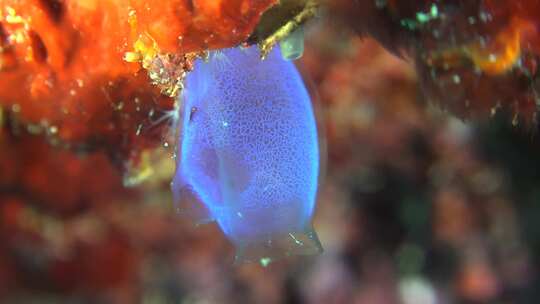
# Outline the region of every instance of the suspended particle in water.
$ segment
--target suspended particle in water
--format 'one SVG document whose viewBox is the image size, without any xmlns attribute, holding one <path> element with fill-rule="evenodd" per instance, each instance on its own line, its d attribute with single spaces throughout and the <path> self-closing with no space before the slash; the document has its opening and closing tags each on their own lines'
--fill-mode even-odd
<svg viewBox="0 0 540 304">
<path fill-rule="evenodd" d="M 280 42 L 281 53 L 286 60 L 294 60 L 299 59 L 303 55 L 304 49 L 304 32 L 303 27 L 299 27 Z"/>
</svg>

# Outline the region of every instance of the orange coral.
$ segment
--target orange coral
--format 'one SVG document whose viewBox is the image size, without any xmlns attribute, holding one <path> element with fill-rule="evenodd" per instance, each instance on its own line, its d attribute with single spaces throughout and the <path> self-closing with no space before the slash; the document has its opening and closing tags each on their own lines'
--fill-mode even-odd
<svg viewBox="0 0 540 304">
<path fill-rule="evenodd" d="M 139 62 L 151 69 L 156 67 L 159 73 L 169 63 L 169 70 L 189 68 L 189 59 L 181 54 L 209 49 L 234 46 L 244 41 L 252 31 L 260 16 L 276 0 L 232 0 L 194 1 L 174 0 L 157 2 L 138 0 L 95 0 L 73 1 L 51 0 L 0 0 L 0 105 L 15 113 L 19 121 L 35 125 L 33 131 L 47 133 L 67 144 L 87 144 L 89 140 L 95 145 L 110 146 L 123 147 L 126 154 L 134 138 L 144 135 L 147 124 L 165 111 L 172 109 L 173 100 L 160 95 L 159 89 L 152 86 L 149 78 Z M 166 86 L 178 85 L 178 78 L 183 76 L 181 72 L 173 72 L 165 75 L 158 73 L 154 77 L 172 77 L 163 81 Z"/>
</svg>

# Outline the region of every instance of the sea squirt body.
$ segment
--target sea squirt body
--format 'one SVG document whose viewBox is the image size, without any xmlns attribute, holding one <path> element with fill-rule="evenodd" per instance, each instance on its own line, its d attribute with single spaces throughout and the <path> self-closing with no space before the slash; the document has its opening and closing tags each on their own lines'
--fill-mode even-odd
<svg viewBox="0 0 540 304">
<path fill-rule="evenodd" d="M 274 258 L 297 254 L 311 254 L 320 252 L 321 248 L 316 234 L 311 227 L 311 220 L 315 205 L 319 171 L 319 148 L 316 122 L 310 98 L 301 77 L 293 63 L 283 59 L 278 48 L 270 52 L 265 60 L 261 60 L 259 52 L 255 47 L 230 49 L 210 53 L 208 60 L 197 60 L 194 69 L 187 77 L 182 98 L 179 146 L 177 156 L 177 168 L 173 183 L 173 191 L 180 211 L 190 212 L 197 221 L 202 222 L 215 220 L 225 234 L 237 248 L 237 259 L 268 261 Z"/>
</svg>

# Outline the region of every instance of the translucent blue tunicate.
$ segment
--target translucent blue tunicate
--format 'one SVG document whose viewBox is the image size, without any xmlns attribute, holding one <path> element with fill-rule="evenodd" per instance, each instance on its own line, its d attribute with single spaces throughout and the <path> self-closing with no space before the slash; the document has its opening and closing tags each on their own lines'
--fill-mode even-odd
<svg viewBox="0 0 540 304">
<path fill-rule="evenodd" d="M 239 260 L 255 260 L 265 264 L 277 257 L 298 254 L 311 254 L 320 252 L 321 248 L 316 233 L 312 230 L 311 221 L 315 205 L 319 171 L 319 152 L 317 127 L 311 101 L 303 81 L 294 64 L 282 58 L 279 48 L 274 48 L 262 62 L 258 49 L 253 47 L 245 49 L 237 48 L 210 53 L 208 61 L 197 60 L 193 71 L 186 78 L 185 89 L 181 97 L 181 117 L 176 172 L 173 182 L 173 191 L 180 211 L 187 212 L 198 222 L 215 221 L 237 248 Z"/>
</svg>

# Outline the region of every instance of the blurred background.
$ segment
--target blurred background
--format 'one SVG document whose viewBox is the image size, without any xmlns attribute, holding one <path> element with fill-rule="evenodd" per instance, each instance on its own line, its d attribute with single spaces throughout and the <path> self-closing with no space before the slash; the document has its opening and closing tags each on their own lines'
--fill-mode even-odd
<svg viewBox="0 0 540 304">
<path fill-rule="evenodd" d="M 540 247 L 540 141 L 536 124 L 512 124 L 513 113 L 500 111 L 485 119 L 463 120 L 445 112 L 424 98 L 415 72 L 413 60 L 391 54 L 370 38 L 361 38 L 327 19 L 311 23 L 306 29 L 305 55 L 297 62 L 311 89 L 325 133 L 321 135 L 328 148 L 325 177 L 320 192 L 314 224 L 325 251 L 319 256 L 297 257 L 277 261 L 266 267 L 256 264 L 233 265 L 234 249 L 214 223 L 196 227 L 175 213 L 169 186 L 174 169 L 174 143 L 163 137 L 160 146 L 142 156 L 142 166 L 121 171 L 104 151 L 87 148 L 80 154 L 52 145 L 49 139 L 27 128 L 21 132 L 11 118 L 16 110 L 0 111 L 0 295 L 1 303 L 294 303 L 424 304 L 447 303 L 538 303 L 540 299 L 540 278 L 537 270 Z"/>
</svg>

